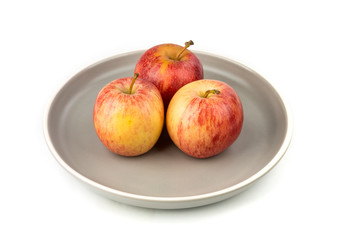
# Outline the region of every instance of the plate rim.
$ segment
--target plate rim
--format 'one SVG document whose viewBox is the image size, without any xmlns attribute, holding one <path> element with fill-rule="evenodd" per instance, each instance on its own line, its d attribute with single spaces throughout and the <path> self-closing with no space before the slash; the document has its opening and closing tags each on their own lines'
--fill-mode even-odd
<svg viewBox="0 0 360 240">
<path fill-rule="evenodd" d="M 56 98 L 63 88 L 81 74 L 94 67 L 117 58 L 122 58 L 130 55 L 142 53 L 147 50 L 137 50 L 124 53 L 117 54 L 95 62 L 82 69 L 62 84 L 53 95 L 46 107 L 43 117 L 43 132 L 46 143 L 52 155 L 63 168 L 76 178 L 85 183 L 99 190 L 116 195 L 116 196 L 135 200 L 157 202 L 181 202 L 196 201 L 223 196 L 243 189 L 262 177 L 272 169 L 283 157 L 290 145 L 293 133 L 293 118 L 288 103 L 284 99 L 283 95 L 280 95 L 279 91 L 262 76 L 252 69 L 235 60 L 212 53 L 206 52 L 205 51 L 191 50 L 196 54 L 205 55 L 232 63 L 250 72 L 267 84 L 271 87 L 273 91 L 277 94 L 283 105 L 286 115 L 287 126 L 286 130 L 286 134 L 281 146 L 273 158 L 260 170 L 245 180 L 231 186 L 212 192 L 201 194 L 188 196 L 174 197 L 162 197 L 141 195 L 117 190 L 99 183 L 86 177 L 75 170 L 65 162 L 56 150 L 49 133 L 49 114 Z"/>
</svg>

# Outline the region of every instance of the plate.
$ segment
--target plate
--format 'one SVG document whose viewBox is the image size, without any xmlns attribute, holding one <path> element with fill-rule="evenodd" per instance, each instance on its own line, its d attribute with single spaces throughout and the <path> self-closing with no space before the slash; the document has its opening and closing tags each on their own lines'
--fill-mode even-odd
<svg viewBox="0 0 360 240">
<path fill-rule="evenodd" d="M 188 208 L 210 204 L 226 199 L 239 193 L 270 171 L 279 161 L 286 151 L 291 139 L 292 123 L 286 106 L 277 91 L 262 77 L 254 71 L 243 65 L 232 60 L 204 52 L 194 51 L 204 66 L 204 78 L 224 81 L 234 88 L 242 101 L 244 113 L 243 129 L 238 139 L 224 152 L 208 159 L 196 159 L 188 156 L 179 150 L 172 142 L 165 129 L 157 143 L 149 152 L 137 157 L 124 157 L 114 154 L 107 150 L 97 137 L 93 125 L 92 116 L 94 103 L 98 93 L 107 83 L 118 78 L 132 76 L 136 62 L 144 51 L 135 51 L 128 53 L 114 56 L 98 62 L 84 69 L 68 81 L 55 95 L 45 113 L 44 126 L 44 135 L 50 151 L 61 166 L 78 179 L 96 191 L 114 200 L 127 204 L 150 208 L 169 209 Z"/>
</svg>

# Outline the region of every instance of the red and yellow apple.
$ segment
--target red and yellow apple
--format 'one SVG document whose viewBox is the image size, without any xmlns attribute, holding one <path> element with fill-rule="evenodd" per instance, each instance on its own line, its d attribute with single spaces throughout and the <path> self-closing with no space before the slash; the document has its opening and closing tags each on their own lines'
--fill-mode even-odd
<svg viewBox="0 0 360 240">
<path fill-rule="evenodd" d="M 106 85 L 99 93 L 96 99 L 93 114 L 93 121 L 96 132 L 101 142 L 111 151 L 117 154 L 128 156 L 136 156 L 147 152 L 155 145 L 161 133 L 164 122 L 164 109 L 161 94 L 154 84 L 139 78 L 137 73 L 133 78 L 129 77 L 115 80 Z"/>
<path fill-rule="evenodd" d="M 203 67 L 196 55 L 187 49 L 194 42 L 190 41 L 185 43 L 185 47 L 173 44 L 163 44 L 155 46 L 149 49 L 141 56 L 136 65 L 135 72 L 139 73 L 139 77 L 145 80 L 152 82 L 159 89 L 162 96 L 165 108 L 166 109 L 172 97 L 176 91 L 186 84 L 196 80 L 203 79 Z"/>
<path fill-rule="evenodd" d="M 184 86 L 178 90 L 171 100 L 166 113 L 166 126 L 170 137 L 176 146 L 188 155 L 198 158 L 207 158 L 213 156 L 222 152 L 235 142 L 241 132 L 243 121 L 243 108 L 240 99 L 234 89 L 222 81 L 205 79 L 192 82 Z"/>
</svg>

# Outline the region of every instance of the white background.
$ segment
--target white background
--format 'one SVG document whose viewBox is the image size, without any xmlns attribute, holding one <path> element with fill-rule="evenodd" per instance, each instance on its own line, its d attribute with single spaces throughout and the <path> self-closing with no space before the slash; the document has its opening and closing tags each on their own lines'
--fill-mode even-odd
<svg viewBox="0 0 360 240">
<path fill-rule="evenodd" d="M 14 1 L 0 2 L 0 87 L 0 139 L 1 143 L 0 188 L 0 239 L 236 239 L 360 239 L 359 225 L 360 207 L 359 187 L 360 179 L 360 127 L 360 96 L 360 8 L 355 1 L 196 1 L 38 1 Z M 72 76 L 90 64 L 107 57 L 130 51 L 149 48 L 160 43 L 182 44 L 190 39 L 196 43 L 191 49 L 211 52 L 241 62 L 264 76 L 280 93 L 291 107 L 295 127 L 292 142 L 286 155 L 274 169 L 250 189 L 231 199 L 209 206 L 184 210 L 154 210 L 129 206 L 111 201 L 90 191 L 64 170 L 51 155 L 43 138 L 42 125 L 44 111 L 53 94 Z"/>
</svg>

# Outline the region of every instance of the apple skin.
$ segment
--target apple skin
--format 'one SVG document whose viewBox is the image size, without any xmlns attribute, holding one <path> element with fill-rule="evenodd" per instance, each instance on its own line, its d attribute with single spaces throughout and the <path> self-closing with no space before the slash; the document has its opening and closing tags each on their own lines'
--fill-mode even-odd
<svg viewBox="0 0 360 240">
<path fill-rule="evenodd" d="M 233 88 L 222 81 L 205 79 L 189 83 L 177 91 L 173 97 L 168 107 L 166 115 L 166 126 L 170 137 L 176 146 L 185 153 L 196 158 L 207 158 L 213 156 L 222 152 L 230 146 L 239 136 L 242 128 L 243 120 L 243 108 L 240 99 Z M 206 91 L 213 89 L 220 90 L 220 94 L 209 94 L 207 98 L 203 97 Z"/>
<path fill-rule="evenodd" d="M 135 68 L 135 72 L 139 73 L 139 77 L 145 80 L 152 82 L 159 89 L 162 96 L 165 108 L 166 109 L 172 97 L 176 92 L 179 89 L 186 84 L 196 80 L 203 79 L 204 76 L 203 71 L 203 67 L 196 55 L 187 49 L 183 52 L 178 60 L 176 60 L 177 55 L 184 47 L 174 44 L 161 44 L 148 49 L 140 58 L 137 63 Z"/>
<path fill-rule="evenodd" d="M 129 77 L 115 80 L 106 85 L 99 93 L 96 99 L 93 112 L 93 121 L 96 132 L 100 140 L 111 152 L 125 156 L 136 156 L 147 152 L 155 145 L 161 133 L 164 123 L 164 109 L 161 95 L 156 86 L 149 82 L 138 78 L 133 85 L 132 93 L 129 95 L 129 89 L 133 78 Z"/>
</svg>

